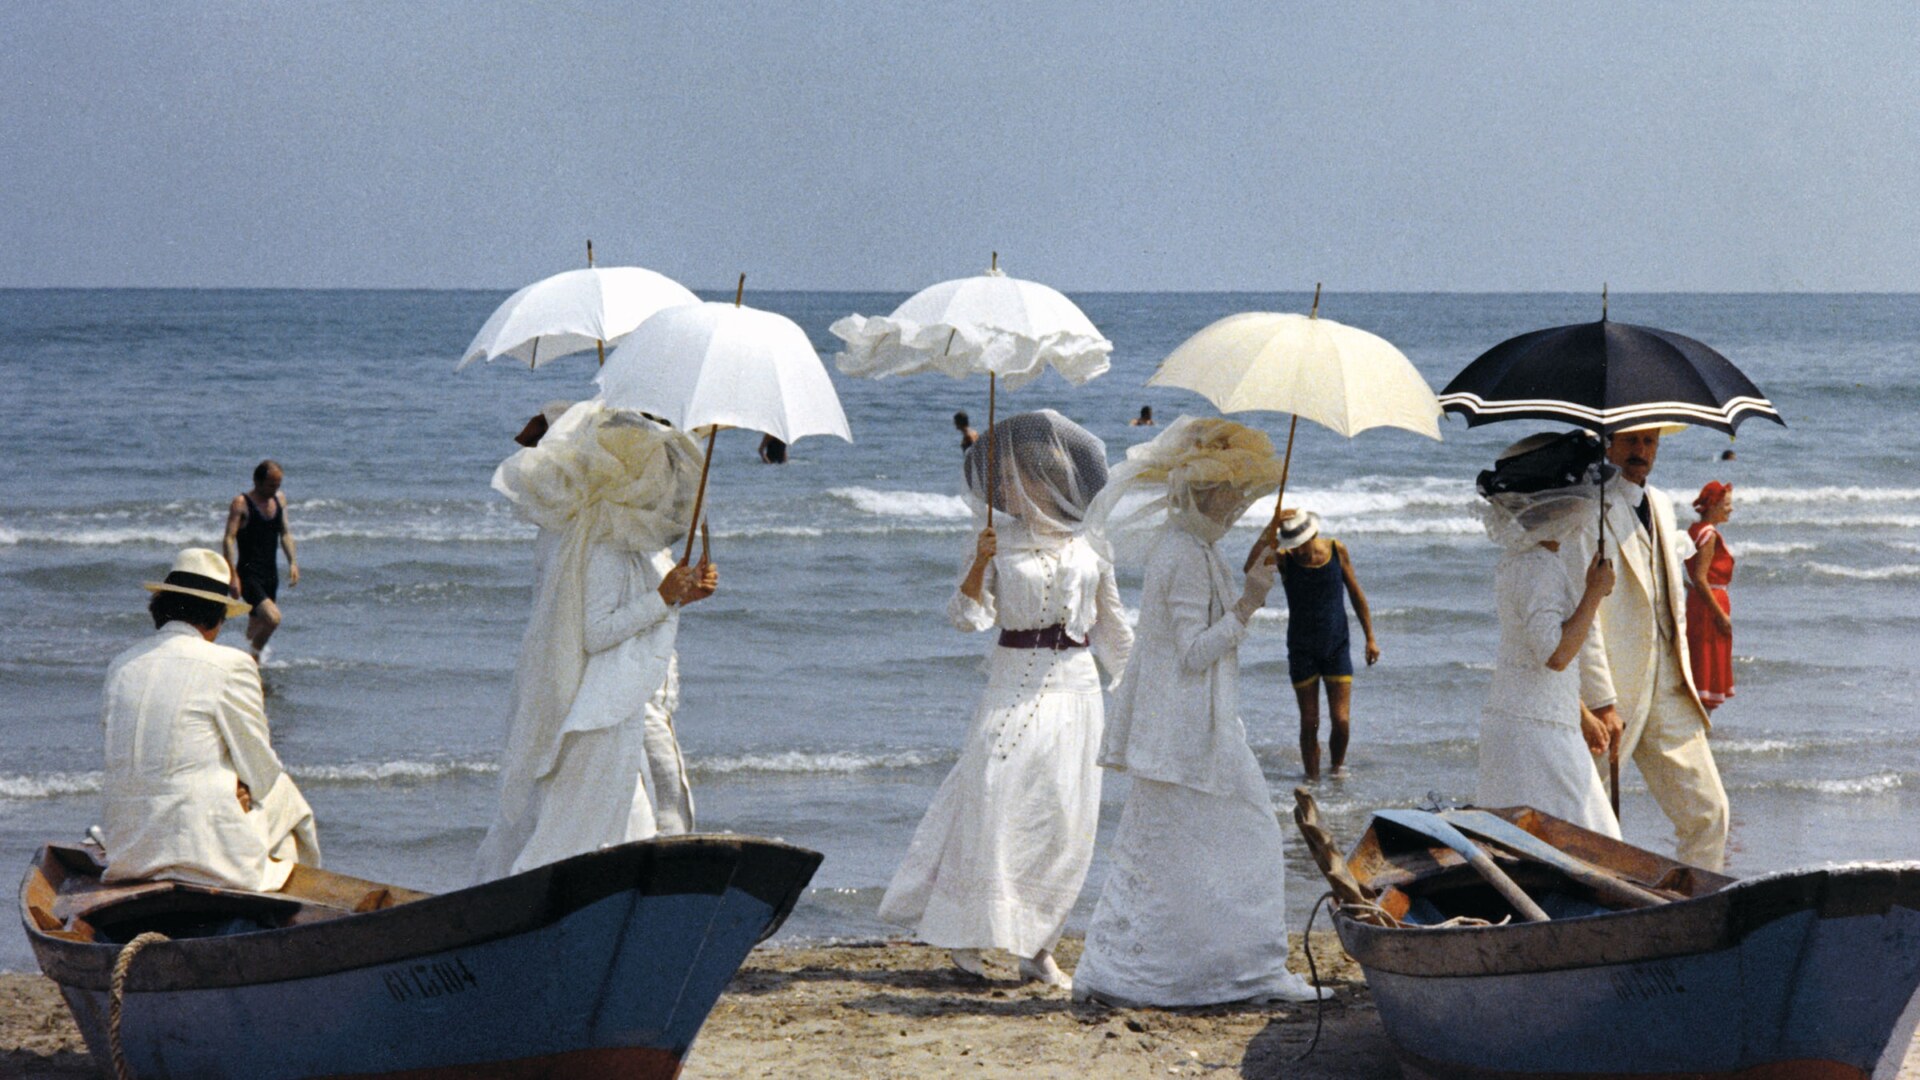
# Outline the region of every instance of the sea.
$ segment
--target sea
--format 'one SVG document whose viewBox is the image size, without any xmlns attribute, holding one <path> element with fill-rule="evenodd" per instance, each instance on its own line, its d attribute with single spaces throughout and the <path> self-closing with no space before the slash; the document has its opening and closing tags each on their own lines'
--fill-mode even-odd
<svg viewBox="0 0 1920 1080">
<path fill-rule="evenodd" d="M 505 291 L 0 290 L 0 867 L 13 879 L 46 840 L 76 841 L 101 815 L 100 683 L 110 658 L 152 632 L 141 582 L 160 578 L 179 547 L 220 544 L 226 505 L 263 457 L 282 463 L 303 580 L 280 594 L 286 618 L 264 672 L 276 747 L 314 806 L 329 868 L 436 892 L 463 886 L 494 804 L 511 666 L 529 608 L 533 533 L 487 483 L 524 421 L 546 402 L 591 396 L 591 353 L 530 370 L 509 362 L 455 371 L 455 361 Z M 751 432 L 722 434 L 709 499 L 720 593 L 688 611 L 679 634 L 685 701 L 677 718 L 703 829 L 780 837 L 826 855 L 781 941 L 876 939 L 895 932 L 875 918 L 878 899 L 959 745 L 981 686 L 986 636 L 956 633 L 942 615 L 974 527 L 960 492 L 957 409 L 985 428 L 988 384 L 933 374 L 868 382 L 833 374 L 855 440 L 802 439 L 784 467 L 760 464 Z M 1611 318 L 1671 329 L 1713 344 L 1759 383 L 1788 423 L 1748 422 L 1737 438 L 1695 429 L 1665 439 L 1652 478 L 1682 506 L 1707 479 L 1734 483 L 1736 697 L 1716 714 L 1712 743 L 1734 808 L 1730 871 L 1743 876 L 1824 861 L 1920 857 L 1920 731 L 1913 697 L 1920 658 L 1920 297 L 1909 295 L 1614 294 Z M 1308 422 L 1299 427 L 1287 503 L 1316 510 L 1351 551 L 1385 656 L 1356 677 L 1350 776 L 1314 787 L 1339 842 L 1355 840 L 1370 809 L 1472 796 L 1477 723 L 1496 648 L 1491 579 L 1496 551 L 1473 516 L 1473 478 L 1505 444 L 1544 425 L 1508 423 L 1472 429 L 1449 417 L 1440 442 L 1385 428 L 1347 439 Z M 1073 297 L 1115 344 L 1111 372 L 1079 388 L 1049 376 L 999 399 L 1002 414 L 1051 406 L 1103 437 L 1113 459 L 1155 432 L 1126 423 L 1145 404 L 1162 420 L 1215 410 L 1193 393 L 1143 384 L 1180 340 L 1236 311 L 1305 311 L 1308 294 L 1089 293 Z M 1319 313 L 1396 342 L 1435 388 L 1494 343 L 1527 330 L 1596 319 L 1598 294 L 1327 294 Z M 1244 718 L 1279 809 L 1301 780 L 1281 609 L 1260 613 L 1241 652 Z M 748 292 L 746 302 L 796 319 L 832 368 L 834 319 L 891 312 L 902 293 Z M 1629 767 L 1623 823 L 1629 841 L 1670 852 L 1671 831 Z M 1297 928 L 1323 887 L 1297 841 L 1288 853 L 1288 902 Z M 35 967 L 17 922 L 0 919 L 0 971 Z M 1127 781 L 1108 778 L 1100 844 L 1109 843 Z M 1071 928 L 1084 927 L 1106 870 L 1098 855 Z M 1286 416 L 1242 415 L 1284 442 Z M 1138 572 L 1122 568 L 1122 594 L 1137 604 Z M 1226 544 L 1250 541 L 1264 502 Z"/>
</svg>

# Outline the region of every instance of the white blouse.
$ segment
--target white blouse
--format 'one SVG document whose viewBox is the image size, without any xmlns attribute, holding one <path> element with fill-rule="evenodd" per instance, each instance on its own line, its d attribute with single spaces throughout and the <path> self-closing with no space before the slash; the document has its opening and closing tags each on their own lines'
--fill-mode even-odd
<svg viewBox="0 0 1920 1080">
<path fill-rule="evenodd" d="M 1488 708 L 1508 715 L 1578 727 L 1579 719 L 1580 674 L 1574 665 L 1556 673 L 1545 664 L 1560 643 L 1563 625 L 1578 605 L 1580 588 L 1562 555 L 1537 547 L 1522 552 L 1502 554 L 1495 573 L 1495 593 L 1500 635 Z"/>
<path fill-rule="evenodd" d="M 1055 545 L 1004 546 L 989 564 L 983 577 L 981 601 L 976 601 L 956 588 L 948 604 L 948 618 L 958 630 L 975 632 L 992 629 L 1033 630 L 1059 625 L 1075 640 L 1087 641 L 1114 685 L 1125 670 L 1133 636 L 1124 616 L 1113 567 L 1082 538 L 1077 535 Z"/>
</svg>

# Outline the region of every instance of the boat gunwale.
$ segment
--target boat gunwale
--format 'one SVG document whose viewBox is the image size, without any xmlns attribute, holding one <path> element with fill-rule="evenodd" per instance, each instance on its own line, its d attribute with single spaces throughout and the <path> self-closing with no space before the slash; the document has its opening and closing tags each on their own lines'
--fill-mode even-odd
<svg viewBox="0 0 1920 1080">
<path fill-rule="evenodd" d="M 1539 923 L 1443 927 L 1379 927 L 1336 911 L 1333 922 L 1347 951 L 1364 969 L 1411 977 L 1468 978 L 1635 964 L 1734 948 L 1755 931 L 1809 909 L 1822 919 L 1884 914 L 1897 906 L 1920 912 L 1920 862 L 1883 862 L 1816 867 L 1737 882 L 1719 891 L 1654 907 Z"/>
<path fill-rule="evenodd" d="M 695 834 L 628 843 L 584 854 L 490 882 L 364 912 L 341 912 L 340 917 L 243 934 L 157 942 L 147 947 L 128 979 L 129 992 L 183 991 L 265 985 L 381 966 L 532 932 L 560 921 L 591 904 L 618 894 L 720 896 L 735 889 L 771 905 L 768 936 L 786 920 L 824 856 L 781 841 L 722 834 Z M 55 845 L 41 847 L 21 884 L 21 921 L 44 974 L 62 986 L 92 991 L 108 990 L 112 967 L 123 946 L 114 942 L 76 941 L 40 928 L 28 912 L 28 893 Z M 106 903 L 91 913 L 95 918 L 118 905 Z M 234 896 L 296 899 L 238 892 Z"/>
</svg>

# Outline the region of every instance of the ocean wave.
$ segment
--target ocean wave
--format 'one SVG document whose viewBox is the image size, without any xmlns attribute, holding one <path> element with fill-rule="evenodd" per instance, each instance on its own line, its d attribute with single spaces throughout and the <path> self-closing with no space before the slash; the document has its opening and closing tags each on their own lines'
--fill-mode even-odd
<svg viewBox="0 0 1920 1080">
<path fill-rule="evenodd" d="M 487 775 L 498 772 L 498 765 L 491 761 L 395 760 L 327 765 L 289 766 L 288 770 L 298 783 L 309 786 L 348 786 L 394 782 L 427 782 L 456 777 Z M 0 775 L 0 800 L 37 800 L 96 794 L 102 790 L 103 774 L 98 771 Z"/>
<path fill-rule="evenodd" d="M 1737 488 L 1736 495 L 1739 502 L 1752 504 L 1785 503 L 1911 502 L 1920 501 L 1920 488 L 1885 488 L 1850 486 L 1825 486 L 1802 488 L 1751 487 L 1743 485 Z"/>
<path fill-rule="evenodd" d="M 903 490 L 878 490 L 855 486 L 828 489 L 827 494 L 848 504 L 858 511 L 875 516 L 932 518 L 948 520 L 971 520 L 973 511 L 959 495 Z"/>
<path fill-rule="evenodd" d="M 1920 528 L 1920 515 L 1881 513 L 1851 514 L 1817 513 L 1795 514 L 1761 512 L 1757 514 L 1743 515 L 1742 523 L 1771 526 L 1808 526 L 1822 530 L 1843 530 L 1857 528 Z M 1737 538 L 1734 542 L 1736 553 L 1740 550 Z"/>
<path fill-rule="evenodd" d="M 912 769 L 949 762 L 955 757 L 951 751 L 901 751 L 870 753 L 851 751 L 784 751 L 689 759 L 688 771 L 697 776 L 726 776 L 746 773 L 795 774 L 846 774 L 876 770 Z"/>
<path fill-rule="evenodd" d="M 1920 576 L 1920 565 L 1904 564 L 1871 568 L 1850 567 L 1816 562 L 1807 564 L 1807 568 L 1818 575 L 1848 579 L 1876 581 L 1914 578 Z"/>
<path fill-rule="evenodd" d="M 1783 555 L 1815 550 L 1820 546 L 1815 542 L 1755 542 L 1740 540 L 1733 542 L 1733 550 L 1737 556 L 1756 555 Z"/>
<path fill-rule="evenodd" d="M 424 782 L 454 777 L 488 775 L 499 772 L 495 761 L 430 760 L 426 761 L 396 760 L 394 761 L 353 763 L 337 765 L 290 766 L 289 771 L 298 782 L 315 786 L 344 786 L 383 783 L 393 781 Z"/>
<path fill-rule="evenodd" d="M 1771 783 L 1760 782 L 1738 786 L 1742 790 L 1783 790 L 1835 796 L 1868 796 L 1885 794 L 1904 786 L 1904 778 L 1900 773 L 1886 772 L 1862 777 L 1827 779 L 1795 779 Z"/>
<path fill-rule="evenodd" d="M 0 799 L 17 800 L 36 800 L 97 793 L 101 790 L 103 775 L 100 771 L 88 772 L 59 772 L 25 775 L 0 775 Z"/>
</svg>

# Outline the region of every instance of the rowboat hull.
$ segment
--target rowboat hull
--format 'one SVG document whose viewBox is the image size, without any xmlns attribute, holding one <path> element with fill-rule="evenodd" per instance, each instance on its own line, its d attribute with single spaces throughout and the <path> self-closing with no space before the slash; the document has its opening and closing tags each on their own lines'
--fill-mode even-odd
<svg viewBox="0 0 1920 1080">
<path fill-rule="evenodd" d="M 1718 886 L 1697 870 L 1698 892 L 1658 906 L 1499 926 L 1383 928 L 1341 913 L 1335 921 L 1345 947 L 1360 964 L 1406 1075 L 1417 1080 L 1533 1080 L 1612 1077 L 1846 1080 L 1894 1080 L 1920 1021 L 1920 863 L 1817 868 Z M 1377 848 L 1354 851 L 1356 869 L 1382 867 Z M 1630 848 L 1642 871 L 1668 862 Z M 1587 844 L 1583 855 L 1605 867 L 1605 845 Z M 1527 891 L 1541 891 L 1547 879 L 1535 877 Z M 1520 820 L 1532 811 L 1501 811 Z"/>
<path fill-rule="evenodd" d="M 402 1077 L 407 1078 L 674 1077 L 709 1011 L 750 950 L 782 922 L 819 863 L 819 855 L 786 845 L 729 837 L 689 837 L 622 845 L 478 887 L 304 925 L 151 944 L 137 956 L 129 977 L 121 1033 L 128 1062 L 139 1077 Z M 68 941 L 29 917 L 28 930 L 44 971 L 57 981 L 96 1060 L 108 1061 L 109 976 L 119 943 Z M 94 909 L 87 918 L 116 924 L 106 936 L 123 940 L 142 919 Z M 221 891 L 187 889 L 188 898 L 202 902 Z"/>
</svg>

